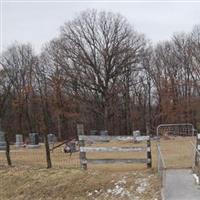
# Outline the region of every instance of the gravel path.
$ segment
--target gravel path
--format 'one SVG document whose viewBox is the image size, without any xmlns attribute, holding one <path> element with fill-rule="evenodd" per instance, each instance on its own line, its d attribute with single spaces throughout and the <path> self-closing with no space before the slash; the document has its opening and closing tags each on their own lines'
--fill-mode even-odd
<svg viewBox="0 0 200 200">
<path fill-rule="evenodd" d="M 166 183 L 164 191 L 164 194 L 165 200 L 200 200 L 200 186 L 196 185 L 191 170 L 185 169 L 181 169 L 177 170 L 167 170 L 166 173 Z"/>
</svg>

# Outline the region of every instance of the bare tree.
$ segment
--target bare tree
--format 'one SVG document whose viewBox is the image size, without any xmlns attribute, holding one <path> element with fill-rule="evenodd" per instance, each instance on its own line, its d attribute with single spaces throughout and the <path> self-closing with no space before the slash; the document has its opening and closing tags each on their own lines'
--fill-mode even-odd
<svg viewBox="0 0 200 200">
<path fill-rule="evenodd" d="M 46 63 L 45 56 L 44 58 L 42 54 L 41 57 L 38 61 L 38 64 L 35 69 L 35 75 L 37 82 L 37 87 L 39 91 L 41 107 L 42 109 L 42 113 L 44 125 L 43 132 L 44 139 L 45 145 L 46 154 L 47 168 L 51 168 L 52 167 L 50 151 L 48 139 L 47 135 L 49 134 L 51 129 L 50 128 L 52 123 L 51 122 L 51 116 L 49 107 L 49 103 L 48 96 L 49 98 L 48 89 L 48 76 L 49 74 L 47 65 L 46 67 Z"/>
<path fill-rule="evenodd" d="M 59 45 L 60 60 L 56 63 L 65 68 L 68 73 L 76 82 L 78 86 L 78 89 L 86 91 L 95 96 L 100 105 L 104 123 L 104 128 L 108 130 L 108 125 L 110 113 L 109 106 L 110 108 L 110 102 L 111 96 L 113 90 L 119 82 L 120 77 L 127 73 L 128 69 L 135 66 L 135 64 L 139 62 L 140 55 L 145 45 L 145 41 L 142 35 L 136 33 L 124 18 L 120 15 L 116 15 L 111 13 L 101 12 L 97 13 L 94 9 L 84 12 L 77 18 L 65 24 L 61 29 L 60 39 L 58 41 Z"/>
<path fill-rule="evenodd" d="M 33 92 L 32 87 L 33 89 L 33 74 L 32 76 L 34 66 L 35 64 L 35 58 L 32 47 L 28 44 L 26 45 L 14 44 L 13 46 L 9 47 L 7 51 L 2 55 L 1 64 L 4 70 L 4 74 L 5 74 L 7 79 L 9 80 L 10 90 L 12 89 L 12 92 L 16 94 L 15 97 L 15 101 L 17 106 L 18 120 L 19 127 L 18 131 L 22 133 L 26 125 L 26 124 L 22 123 L 24 122 L 24 117 L 26 117 L 27 121 L 27 125 L 30 132 L 34 131 L 35 127 L 34 128 L 34 123 L 32 109 L 32 103 L 31 99 L 32 99 Z"/>
</svg>

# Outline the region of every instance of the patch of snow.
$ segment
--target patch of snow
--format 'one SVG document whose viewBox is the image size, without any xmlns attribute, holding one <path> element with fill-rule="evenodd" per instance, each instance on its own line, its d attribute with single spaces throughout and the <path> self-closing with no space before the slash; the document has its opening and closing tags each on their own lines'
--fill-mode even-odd
<svg viewBox="0 0 200 200">
<path fill-rule="evenodd" d="M 94 193 L 90 192 L 89 191 L 88 196 L 92 196 L 92 194 Z"/>
<path fill-rule="evenodd" d="M 143 193 L 146 189 L 149 184 L 150 183 L 148 183 L 146 178 L 142 178 L 144 179 L 138 179 L 136 180 L 136 184 L 140 184 L 139 185 L 136 189 L 137 192 L 139 193 Z"/>
<path fill-rule="evenodd" d="M 124 176 L 120 181 L 119 179 L 116 183 L 113 179 L 111 182 L 113 182 L 113 187 L 111 188 L 106 189 L 105 192 L 103 189 L 97 190 L 92 191 L 94 192 L 89 192 L 88 190 L 87 195 L 88 197 L 92 197 L 94 200 L 96 195 L 97 195 L 103 199 L 109 199 L 107 198 L 111 196 L 126 197 L 128 199 L 132 198 L 131 199 L 133 200 L 138 200 L 140 199 L 135 196 L 134 199 L 132 197 L 132 195 L 129 191 L 125 186 L 126 186 L 127 182 L 125 179 L 126 179 L 126 176 Z M 93 196 L 94 194 L 94 198 Z"/>
<path fill-rule="evenodd" d="M 120 185 L 116 185 L 114 189 L 112 191 L 113 196 L 114 195 L 118 195 L 122 193 L 124 189 L 125 188 L 118 186 Z"/>
<path fill-rule="evenodd" d="M 114 188 L 110 189 L 112 188 L 107 189 L 107 195 L 109 194 L 111 195 L 124 197 L 125 196 L 130 196 L 130 192 L 125 188 L 126 183 L 127 183 L 125 179 L 126 177 L 125 175 L 122 179 L 114 183 Z M 114 180 L 111 181 L 114 182 Z"/>
<path fill-rule="evenodd" d="M 111 189 L 107 189 L 107 193 L 111 193 L 113 191 Z"/>
<path fill-rule="evenodd" d="M 138 193 L 142 193 L 147 189 L 145 187 L 139 186 L 136 188 L 136 190 Z"/>
<path fill-rule="evenodd" d="M 195 177 L 195 181 L 198 185 L 199 183 L 199 176 L 198 178 L 197 174 L 193 174 L 194 179 Z"/>
<path fill-rule="evenodd" d="M 115 183 L 115 185 L 122 184 L 126 184 L 126 180 L 124 179 L 120 180 L 119 181 Z"/>
</svg>

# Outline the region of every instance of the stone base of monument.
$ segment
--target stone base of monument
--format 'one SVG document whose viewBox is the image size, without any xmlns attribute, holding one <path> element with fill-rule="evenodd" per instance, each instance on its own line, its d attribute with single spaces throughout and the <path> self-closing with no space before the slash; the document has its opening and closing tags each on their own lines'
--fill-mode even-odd
<svg viewBox="0 0 200 200">
<path fill-rule="evenodd" d="M 35 145 L 31 144 L 28 144 L 27 147 L 29 149 L 35 149 L 40 148 L 40 144 Z"/>
</svg>

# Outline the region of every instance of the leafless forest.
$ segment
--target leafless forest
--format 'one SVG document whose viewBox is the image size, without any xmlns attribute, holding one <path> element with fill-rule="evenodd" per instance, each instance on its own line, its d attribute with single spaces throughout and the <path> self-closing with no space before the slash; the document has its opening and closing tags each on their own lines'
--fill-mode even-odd
<svg viewBox="0 0 200 200">
<path fill-rule="evenodd" d="M 79 121 L 84 124 L 86 131 L 92 130 L 108 130 L 109 134 L 118 135 L 131 134 L 132 130 L 140 130 L 154 135 L 156 126 L 161 123 L 193 123 L 197 129 L 200 129 L 200 26 L 196 25 L 190 33 L 180 33 L 173 35 L 169 41 L 163 41 L 153 46 L 148 38 L 139 32 L 122 16 L 118 14 L 103 12 L 98 12 L 94 10 L 87 10 L 71 21 L 67 22 L 61 26 L 59 37 L 55 38 L 44 46 L 40 54 L 36 54 L 30 44 L 15 43 L 2 53 L 0 64 L 0 115 L 2 128 L 8 135 L 11 140 L 17 134 L 27 135 L 31 132 L 38 132 L 42 134 L 55 133 L 60 140 L 76 136 L 76 125 Z"/>
</svg>

